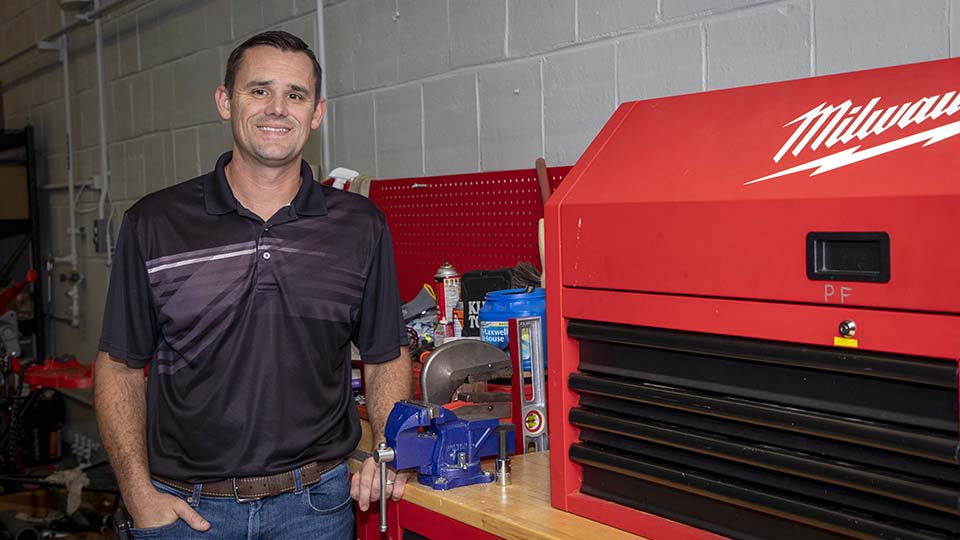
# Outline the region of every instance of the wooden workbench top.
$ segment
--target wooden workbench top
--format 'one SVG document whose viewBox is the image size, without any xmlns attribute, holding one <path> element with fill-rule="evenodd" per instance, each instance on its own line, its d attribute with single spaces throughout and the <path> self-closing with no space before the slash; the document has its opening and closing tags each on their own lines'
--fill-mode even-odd
<svg viewBox="0 0 960 540">
<path fill-rule="evenodd" d="M 549 499 L 549 452 L 540 452 L 512 457 L 512 486 L 500 487 L 494 483 L 466 486 L 444 491 L 434 490 L 411 479 L 404 491 L 403 500 L 509 540 L 604 540 L 608 539 L 639 540 L 644 538 L 551 507 Z M 492 470 L 493 462 L 484 468 Z"/>
</svg>

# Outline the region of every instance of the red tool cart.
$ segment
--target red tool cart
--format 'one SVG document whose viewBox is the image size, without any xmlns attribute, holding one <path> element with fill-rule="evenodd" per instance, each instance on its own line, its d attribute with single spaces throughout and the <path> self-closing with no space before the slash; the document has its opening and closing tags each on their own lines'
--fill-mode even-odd
<svg viewBox="0 0 960 540">
<path fill-rule="evenodd" d="M 655 540 L 735 538 L 805 540 L 864 538 L 943 539 L 960 536 L 958 444 L 958 360 L 960 353 L 960 91 L 960 60 L 948 60 L 622 104 L 546 206 L 551 487 L 552 505 Z"/>
</svg>

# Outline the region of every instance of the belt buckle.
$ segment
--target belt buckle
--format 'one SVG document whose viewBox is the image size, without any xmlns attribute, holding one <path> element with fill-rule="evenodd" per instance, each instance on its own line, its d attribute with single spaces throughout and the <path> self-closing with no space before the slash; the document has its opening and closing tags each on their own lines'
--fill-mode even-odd
<svg viewBox="0 0 960 540">
<path fill-rule="evenodd" d="M 236 502 L 239 503 L 251 502 L 259 500 L 264 497 L 249 497 L 245 498 L 240 496 L 238 492 L 237 478 L 233 476 L 232 481 L 232 485 L 234 497 Z"/>
</svg>

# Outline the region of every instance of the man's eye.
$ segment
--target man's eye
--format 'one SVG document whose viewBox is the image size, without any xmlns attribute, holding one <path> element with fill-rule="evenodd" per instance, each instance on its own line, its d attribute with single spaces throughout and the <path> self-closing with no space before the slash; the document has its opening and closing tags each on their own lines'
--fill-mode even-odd
<svg viewBox="0 0 960 540">
<path fill-rule="evenodd" d="M 302 100 L 303 98 L 303 96 L 299 94 L 294 93 L 290 93 L 288 97 L 293 100 Z"/>
<path fill-rule="evenodd" d="M 267 94 L 266 90 L 258 88 L 259 89 L 255 89 L 251 92 L 255 95 L 260 96 L 268 95 Z"/>
</svg>

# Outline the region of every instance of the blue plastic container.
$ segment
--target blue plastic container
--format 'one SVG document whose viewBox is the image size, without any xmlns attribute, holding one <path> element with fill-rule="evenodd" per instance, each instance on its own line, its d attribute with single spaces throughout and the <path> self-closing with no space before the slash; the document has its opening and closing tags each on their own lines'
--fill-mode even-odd
<svg viewBox="0 0 960 540">
<path fill-rule="evenodd" d="M 541 330 L 541 345 L 544 352 L 544 368 L 546 368 L 547 357 L 546 340 L 546 301 L 545 288 L 536 288 L 527 293 L 528 289 L 518 288 L 488 292 L 485 296 L 485 301 L 479 313 L 480 333 L 482 340 L 500 348 L 509 354 L 509 337 L 508 322 L 510 318 L 540 316 L 542 321 Z M 521 358 L 523 370 L 529 372 L 531 368 L 529 342 L 521 342 Z"/>
</svg>

